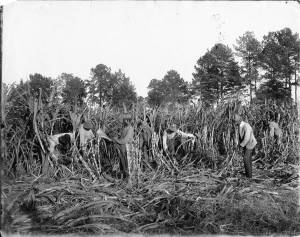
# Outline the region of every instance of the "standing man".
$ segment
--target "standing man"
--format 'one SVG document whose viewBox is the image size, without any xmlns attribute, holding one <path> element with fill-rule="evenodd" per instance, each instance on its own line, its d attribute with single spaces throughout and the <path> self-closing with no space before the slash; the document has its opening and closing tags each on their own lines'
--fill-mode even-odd
<svg viewBox="0 0 300 237">
<path fill-rule="evenodd" d="M 134 151 L 133 142 L 134 130 L 131 124 L 131 115 L 129 114 L 124 114 L 122 118 L 123 122 L 123 128 L 120 139 L 116 138 L 112 140 L 117 144 L 118 149 L 119 149 L 121 154 L 120 161 L 120 169 L 124 179 L 129 182 L 132 169 L 131 167 L 132 165 L 132 160 L 134 157 Z"/>
<path fill-rule="evenodd" d="M 151 148 L 152 140 L 151 142 L 153 132 L 149 125 L 144 121 L 139 121 L 137 124 L 138 133 L 139 141 L 139 149 L 142 151 L 145 162 L 152 162 L 152 155 Z"/>
<path fill-rule="evenodd" d="M 233 119 L 234 123 L 237 127 L 238 133 L 237 131 L 236 136 L 239 136 L 236 141 L 238 140 L 239 141 L 239 145 L 243 148 L 243 157 L 246 176 L 246 177 L 251 178 L 252 178 L 252 156 L 253 150 L 257 143 L 253 133 L 253 130 L 249 123 L 242 121 L 242 119 L 240 115 L 236 114 L 234 114 Z"/>
<path fill-rule="evenodd" d="M 282 131 L 278 124 L 279 123 L 273 122 L 275 121 L 271 121 L 267 124 L 269 124 L 269 134 L 272 139 L 275 139 L 275 143 L 276 141 L 277 145 L 280 145 L 281 143 L 282 135 Z"/>
</svg>

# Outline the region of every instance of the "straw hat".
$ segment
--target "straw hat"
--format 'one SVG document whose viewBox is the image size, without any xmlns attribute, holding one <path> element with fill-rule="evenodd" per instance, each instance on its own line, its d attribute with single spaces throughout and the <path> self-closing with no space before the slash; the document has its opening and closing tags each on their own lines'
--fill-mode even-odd
<svg viewBox="0 0 300 237">
<path fill-rule="evenodd" d="M 83 123 L 83 128 L 87 130 L 93 129 L 92 128 L 92 124 L 88 121 L 87 121 Z"/>
<path fill-rule="evenodd" d="M 241 116 L 237 114 L 234 114 L 233 119 L 234 122 L 239 122 L 241 120 Z"/>
</svg>

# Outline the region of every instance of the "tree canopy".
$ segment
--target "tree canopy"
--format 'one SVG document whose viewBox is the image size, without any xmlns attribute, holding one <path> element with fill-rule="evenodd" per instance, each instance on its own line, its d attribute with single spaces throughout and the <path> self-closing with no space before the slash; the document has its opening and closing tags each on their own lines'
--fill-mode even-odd
<svg viewBox="0 0 300 237">
<path fill-rule="evenodd" d="M 287 27 L 277 31 L 269 32 L 263 36 L 262 41 L 257 40 L 253 32 L 247 31 L 236 40 L 236 44 L 232 49 L 228 46 L 221 43 L 216 44 L 199 57 L 194 66 L 195 71 L 191 82 L 185 81 L 177 71 L 173 69 L 167 71 L 161 79 L 153 78 L 148 85 L 148 98 L 142 98 L 137 95 L 135 87 L 128 76 L 120 70 L 112 72 L 111 68 L 104 64 L 98 64 L 90 70 L 90 79 L 84 80 L 70 73 L 63 73 L 55 79 L 36 73 L 29 75 L 29 79 L 14 86 L 11 95 L 15 96 L 11 103 L 21 103 L 29 98 L 40 98 L 43 103 L 47 103 L 55 101 L 59 103 L 79 106 L 90 105 L 101 105 L 108 104 L 115 107 L 123 107 L 124 103 L 127 107 L 136 102 L 144 103 L 148 102 L 149 106 L 155 107 L 178 103 L 185 104 L 192 96 L 199 96 L 202 104 L 211 105 L 243 93 L 246 98 L 250 95 L 250 103 L 254 97 L 256 102 L 268 98 L 291 101 L 292 95 L 292 86 L 298 85 L 299 61 L 300 44 L 299 35 Z M 297 96 L 297 87 L 295 87 L 295 97 Z M 249 95 L 244 92 L 249 89 Z"/>
<path fill-rule="evenodd" d="M 87 95 L 84 81 L 78 77 L 75 77 L 71 74 L 64 73 L 60 76 L 65 82 L 65 86 L 62 91 L 63 102 L 66 103 L 76 106 L 82 106 L 84 101 L 84 99 Z"/>
<path fill-rule="evenodd" d="M 96 67 L 91 69 L 91 79 L 87 83 L 89 90 L 89 98 L 92 103 L 95 103 L 101 106 L 107 103 L 113 106 L 121 107 L 123 103 L 129 105 L 134 102 L 136 102 L 137 95 L 134 86 L 128 77 L 120 70 L 118 72 L 112 73 L 110 68 L 103 64 L 98 64 Z"/>
<path fill-rule="evenodd" d="M 164 77 L 160 80 L 156 79 L 152 79 L 148 85 L 148 89 L 150 89 L 148 93 L 148 103 L 152 106 L 159 106 L 168 103 L 185 103 L 189 99 L 189 95 L 188 84 L 180 75 L 177 71 L 173 70 L 169 70 Z"/>
<path fill-rule="evenodd" d="M 222 44 L 216 44 L 201 57 L 199 58 L 195 67 L 196 72 L 193 75 L 192 87 L 194 91 L 199 91 L 202 101 L 208 104 L 218 103 L 220 100 L 242 88 L 242 83 L 239 70 L 239 67 L 237 63 L 234 59 L 234 56 L 232 51 L 229 47 Z"/>
<path fill-rule="evenodd" d="M 241 71 L 243 76 L 245 80 L 246 85 L 249 87 L 250 93 L 250 102 L 252 99 L 253 95 L 252 90 L 253 92 L 253 85 L 254 87 L 255 93 L 257 89 L 257 83 L 259 79 L 258 75 L 259 61 L 259 56 L 261 52 L 261 46 L 260 42 L 256 39 L 253 32 L 246 31 L 242 36 L 237 39 L 237 46 L 235 46 L 236 54 L 238 56 L 242 59 Z"/>
<path fill-rule="evenodd" d="M 265 80 L 270 81 L 270 83 L 264 83 L 263 86 L 265 87 L 269 85 L 277 85 L 269 87 L 269 95 L 273 90 L 274 96 L 279 93 L 283 93 L 282 95 L 284 98 L 287 90 L 291 98 L 292 75 L 295 74 L 294 80 L 294 84 L 297 82 L 296 75 L 299 70 L 299 59 L 300 43 L 298 34 L 293 34 L 289 28 L 285 28 L 275 32 L 270 32 L 264 36 L 262 41 L 263 49 L 260 55 L 260 60 L 261 66 L 264 72 L 263 76 Z"/>
</svg>

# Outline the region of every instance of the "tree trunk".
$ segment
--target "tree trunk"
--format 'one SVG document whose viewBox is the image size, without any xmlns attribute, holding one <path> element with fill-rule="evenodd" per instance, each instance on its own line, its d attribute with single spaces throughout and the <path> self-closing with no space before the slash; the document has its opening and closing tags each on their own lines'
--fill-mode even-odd
<svg viewBox="0 0 300 237">
<path fill-rule="evenodd" d="M 102 97 L 101 92 L 100 90 L 99 96 L 100 104 L 101 109 L 102 107 Z"/>
<path fill-rule="evenodd" d="M 219 82 L 217 82 L 217 106 L 219 101 L 220 96 L 219 87 Z"/>
<path fill-rule="evenodd" d="M 289 75 L 288 79 L 288 83 L 289 95 L 292 100 L 292 96 L 291 83 L 291 75 Z"/>
<path fill-rule="evenodd" d="M 250 81 L 250 103 L 252 103 L 252 91 L 251 78 Z"/>
<path fill-rule="evenodd" d="M 220 95 L 222 101 L 223 97 L 223 84 L 221 80 L 220 86 L 221 96 Z"/>
<path fill-rule="evenodd" d="M 297 85 L 295 85 L 295 104 L 297 107 Z"/>
<path fill-rule="evenodd" d="M 249 55 L 248 62 L 248 79 L 250 87 L 250 103 L 252 103 L 252 84 L 251 75 L 252 77 L 251 72 L 251 66 L 250 62 L 251 64 L 250 57 Z"/>
<path fill-rule="evenodd" d="M 257 87 L 257 77 L 255 75 L 255 93 L 256 95 Z"/>
<path fill-rule="evenodd" d="M 295 103 L 297 107 L 297 85 L 298 87 L 297 82 L 297 72 L 295 68 Z"/>
</svg>

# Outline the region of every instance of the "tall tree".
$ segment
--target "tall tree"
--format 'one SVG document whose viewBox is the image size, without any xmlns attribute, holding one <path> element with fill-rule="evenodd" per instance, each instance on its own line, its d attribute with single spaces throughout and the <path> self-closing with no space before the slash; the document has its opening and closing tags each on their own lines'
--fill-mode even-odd
<svg viewBox="0 0 300 237">
<path fill-rule="evenodd" d="M 70 104 L 74 106 L 82 106 L 82 105 L 84 101 L 83 101 L 87 94 L 86 93 L 85 85 L 84 81 L 79 78 L 80 77 L 75 77 L 71 74 L 63 73 L 61 76 L 61 77 L 65 82 L 65 86 L 62 91 L 63 102 L 66 103 Z"/>
<path fill-rule="evenodd" d="M 130 80 L 130 78 L 125 75 L 120 69 L 118 72 L 114 73 L 113 77 L 112 75 L 113 80 L 109 81 L 112 83 L 111 87 L 113 88 L 111 98 L 111 102 L 113 106 L 122 107 L 123 103 L 128 107 L 129 106 L 133 103 L 137 101 L 137 95 L 134 86 Z"/>
<path fill-rule="evenodd" d="M 254 82 L 254 90 L 256 94 L 258 77 L 259 59 L 259 55 L 262 49 L 261 48 L 261 44 L 255 37 L 253 32 L 246 31 L 242 36 L 238 38 L 237 42 L 237 46 L 235 46 L 236 53 L 242 60 L 242 68 L 243 72 L 246 82 L 249 87 L 250 91 L 250 101 L 252 101 L 253 95 L 253 80 Z"/>
<path fill-rule="evenodd" d="M 276 32 L 276 37 L 279 44 L 283 49 L 284 52 L 282 62 L 282 75 L 285 79 L 285 84 L 289 91 L 290 96 L 291 98 L 291 85 L 297 82 L 297 77 L 296 79 L 297 72 L 299 69 L 299 59 L 300 43 L 299 36 L 297 33 L 293 34 L 290 28 L 285 28 L 281 30 Z M 292 77 L 294 73 L 295 77 L 294 83 L 292 83 Z"/>
<path fill-rule="evenodd" d="M 218 89 L 218 70 L 215 64 L 214 56 L 210 54 L 210 50 L 207 53 L 200 58 L 199 58 L 197 62 L 197 66 L 195 66 L 196 73 L 193 74 L 193 78 L 194 77 L 192 82 L 193 88 L 194 93 L 198 93 L 199 94 L 202 101 L 206 104 L 212 104 L 216 101 L 217 101 L 219 96 Z"/>
<path fill-rule="evenodd" d="M 284 84 L 277 83 L 278 86 L 282 85 L 284 89 L 288 89 L 291 98 L 292 75 L 295 75 L 294 85 L 297 80 L 296 76 L 299 69 L 299 57 L 300 43 L 298 34 L 293 34 L 289 28 L 285 28 L 281 30 L 274 32 L 269 32 L 263 39 L 263 49 L 260 58 L 262 67 L 265 71 L 264 77 L 268 80 L 278 80 Z M 278 87 L 273 87 L 274 89 Z"/>
<path fill-rule="evenodd" d="M 91 102 L 99 104 L 101 107 L 104 103 L 108 103 L 114 106 L 120 106 L 124 103 L 127 105 L 131 104 L 136 101 L 136 97 L 137 97 L 134 86 L 128 77 L 120 70 L 114 73 L 111 72 L 111 69 L 103 64 L 100 64 L 93 68 L 91 70 L 92 79 L 88 81 L 89 95 Z"/>
<path fill-rule="evenodd" d="M 231 95 L 235 94 L 235 93 L 243 90 L 244 89 L 245 81 L 241 76 L 240 73 L 240 69 L 237 62 L 233 61 L 230 61 L 227 66 L 225 70 L 226 83 L 225 84 L 224 88 L 226 95 Z"/>
<path fill-rule="evenodd" d="M 32 75 L 31 73 L 29 76 L 29 81 L 27 82 L 30 88 L 30 94 L 36 98 L 39 98 L 40 95 L 43 103 L 44 103 L 48 102 L 48 98 L 49 98 L 51 93 L 53 84 L 53 80 L 49 77 L 42 76 L 41 74 L 36 73 Z M 40 93 L 41 91 L 41 95 Z"/>
<path fill-rule="evenodd" d="M 164 98 L 165 102 L 178 103 L 183 103 L 187 101 L 189 96 L 188 89 L 188 84 L 184 80 L 179 74 L 176 70 L 171 70 L 166 73 L 166 74 L 162 80 L 162 85 L 164 88 L 164 92 L 165 96 Z"/>
<path fill-rule="evenodd" d="M 112 77 L 111 70 L 110 68 L 103 64 L 98 64 L 96 67 L 91 69 L 91 80 L 88 81 L 89 95 L 91 102 L 99 104 L 101 107 L 104 102 L 108 102 L 111 98 L 113 88 L 111 88 L 112 81 Z"/>
<path fill-rule="evenodd" d="M 154 107 L 158 107 L 163 104 L 164 98 L 165 94 L 164 96 L 165 91 L 164 90 L 164 86 L 162 81 L 157 79 L 152 79 L 149 84 L 148 86 L 149 92 L 148 90 L 148 95 L 147 100 L 150 106 Z"/>
<path fill-rule="evenodd" d="M 169 70 L 166 74 L 162 80 L 154 79 L 151 80 L 148 86 L 149 91 L 148 92 L 148 101 L 149 105 L 154 106 L 158 106 L 162 105 L 166 103 L 183 103 L 187 102 L 190 96 L 188 85 L 188 84 L 180 75 L 177 71 L 173 70 Z"/>
<path fill-rule="evenodd" d="M 232 51 L 229 47 L 222 44 L 216 44 L 212 49 L 206 52 L 203 56 L 199 58 L 195 67 L 196 72 L 193 75 L 193 79 L 192 83 L 194 92 L 199 90 L 201 98 L 203 102 L 208 104 L 212 104 L 219 101 L 223 99 L 230 94 L 235 93 L 236 89 L 241 88 L 242 84 L 240 78 L 238 64 L 234 60 Z"/>
</svg>

